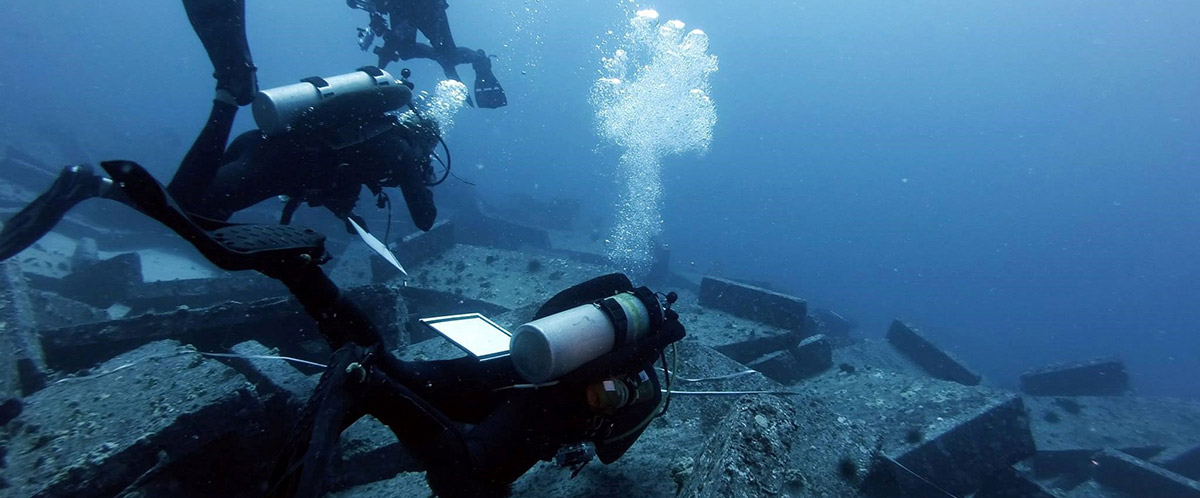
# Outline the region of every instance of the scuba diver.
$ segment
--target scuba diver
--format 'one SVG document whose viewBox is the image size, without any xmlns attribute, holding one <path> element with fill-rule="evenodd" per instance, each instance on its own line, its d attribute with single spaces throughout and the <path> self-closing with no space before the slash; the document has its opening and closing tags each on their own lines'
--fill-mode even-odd
<svg viewBox="0 0 1200 498">
<path fill-rule="evenodd" d="M 569 320 L 559 320 L 560 337 L 574 338 L 582 332 L 607 336 L 607 342 L 546 342 L 547 348 L 569 350 L 572 362 L 544 370 L 517 357 L 521 328 L 515 333 L 511 356 L 423 362 L 403 362 L 383 347 L 382 335 L 357 304 L 347 299 L 318 266 L 328 260 L 323 235 L 300 226 L 228 223 L 228 215 L 257 199 L 282 194 L 325 205 L 341 216 L 352 217 L 349 191 L 399 183 L 417 225 L 426 230 L 436 214 L 425 180 L 436 130 L 418 116 L 414 125 L 373 113 L 364 118 L 355 112 L 366 104 L 408 102 L 412 90 L 376 67 L 326 79 L 318 78 L 256 94 L 255 69 L 244 37 L 242 0 L 183 0 L 189 17 L 214 63 L 218 89 L 209 122 L 166 188 L 135 162 L 103 161 L 104 177 L 87 166 L 68 166 L 52 187 L 9 221 L 0 232 L 0 262 L 36 241 L 74 205 L 89 198 L 102 197 L 128 205 L 172 229 L 218 267 L 229 271 L 256 270 L 283 283 L 312 317 L 334 353 L 276 465 L 267 494 L 278 497 L 317 497 L 341 432 L 367 414 L 387 425 L 424 468 L 431 488 L 443 498 L 506 496 L 512 483 L 540 460 L 556 459 L 577 471 L 594 457 L 607 464 L 620 458 L 667 405 L 654 363 L 686 333 L 671 305 L 677 299 L 672 292 L 662 304 L 656 294 L 619 274 L 603 276 L 565 290 L 544 303 L 534 318 L 545 319 L 591 313 L 608 325 L 574 331 Z M 261 130 L 244 135 L 225 148 L 235 111 L 253 101 Z M 336 94 L 330 105 L 294 106 L 287 103 L 312 102 L 314 95 Z M 300 137 L 316 134 L 320 147 Z M 351 120 L 332 129 L 324 124 Z M 377 170 L 362 160 L 378 160 Z M 535 340 L 529 350 L 543 351 Z"/>
<path fill-rule="evenodd" d="M 382 38 L 383 45 L 372 50 L 378 57 L 378 67 L 385 68 L 389 62 L 417 58 L 432 59 L 441 65 L 447 78 L 462 82 L 457 72 L 456 65 L 471 63 L 476 76 L 474 84 L 474 104 L 482 108 L 498 108 L 507 105 L 506 94 L 493 73 L 490 58 L 483 50 L 474 50 L 457 46 L 453 40 L 446 12 L 449 5 L 443 0 L 347 0 L 347 6 L 368 12 L 370 17 L 369 25 L 358 29 L 359 46 L 364 52 L 372 47 L 376 37 Z M 418 30 L 426 37 L 430 44 L 417 43 L 416 36 Z"/>
<path fill-rule="evenodd" d="M 398 80 L 379 68 L 365 67 L 342 76 L 306 78 L 299 83 L 259 92 L 244 25 L 244 0 L 183 0 L 184 8 L 213 65 L 217 86 L 209 118 L 167 188 L 173 199 L 192 214 L 223 222 L 236 212 L 273 197 L 287 197 L 280 223 L 287 224 L 301 203 L 324 207 L 346 222 L 348 232 L 355 233 L 352 222 L 366 226 L 354 210 L 363 185 L 375 195 L 380 208 L 391 203 L 383 188 L 399 186 L 416 227 L 428 231 L 438 215 L 430 188 L 446 178 L 435 181 L 431 157 L 441 140 L 436 122 L 421 115 L 411 104 L 411 83 Z M 121 196 L 108 179 L 96 175 L 89 166 L 72 166 L 64 169 L 50 189 L 7 222 L 0 233 L 0 261 L 18 253 L 49 231 L 72 206 L 92 197 Z M 249 131 L 228 142 L 238 107 L 251 105 L 259 129 Z M 394 112 L 406 105 L 412 110 L 398 116 Z"/>
<path fill-rule="evenodd" d="M 367 414 L 385 424 L 423 467 L 431 489 L 442 498 L 507 496 L 512 483 L 539 461 L 555 460 L 578 473 L 593 457 L 608 465 L 622 457 L 655 417 L 666 412 L 668 402 L 654 366 L 657 360 L 666 364 L 664 350 L 687 334 L 672 306 L 676 299 L 674 292 L 664 296 L 665 305 L 647 287 L 635 288 L 624 274 L 605 275 L 564 290 L 543 304 L 532 321 L 512 334 L 511 355 L 487 358 L 472 356 L 440 361 L 402 361 L 383 347 L 382 335 L 359 306 L 345 296 L 318 266 L 329 259 L 324 249 L 324 236 L 310 229 L 285 225 L 234 224 L 191 215 L 142 167 L 126 160 L 100 163 L 111 179 L 109 198 L 118 199 L 172 229 L 218 267 L 227 270 L 256 270 L 283 283 L 311 316 L 334 353 L 273 469 L 268 497 L 323 497 L 322 484 L 342 431 Z M 522 330 L 535 324 L 536 333 L 523 340 Z M 671 372 L 664 368 L 668 394 Z"/>
</svg>

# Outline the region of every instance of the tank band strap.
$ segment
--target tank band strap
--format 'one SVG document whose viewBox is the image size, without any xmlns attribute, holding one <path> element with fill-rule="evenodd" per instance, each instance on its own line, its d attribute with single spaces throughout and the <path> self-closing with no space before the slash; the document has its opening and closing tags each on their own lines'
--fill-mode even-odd
<svg viewBox="0 0 1200 498">
<path fill-rule="evenodd" d="M 599 301 L 598 305 L 603 312 L 608 316 L 612 323 L 614 332 L 614 349 L 626 343 L 628 328 L 628 319 L 624 310 L 616 299 L 610 297 Z"/>
</svg>

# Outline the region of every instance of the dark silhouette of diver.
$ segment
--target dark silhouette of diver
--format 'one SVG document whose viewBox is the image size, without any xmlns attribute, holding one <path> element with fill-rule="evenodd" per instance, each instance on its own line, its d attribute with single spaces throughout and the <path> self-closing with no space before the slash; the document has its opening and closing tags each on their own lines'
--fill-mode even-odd
<svg viewBox="0 0 1200 498">
<path fill-rule="evenodd" d="M 322 482 L 341 432 L 367 414 L 385 424 L 426 470 L 427 481 L 436 494 L 442 498 L 507 496 L 511 484 L 540 460 L 555 459 L 563 448 L 590 442 L 596 458 L 606 464 L 618 460 L 644 431 L 650 421 L 667 409 L 654 363 L 668 346 L 682 339 L 686 333 L 671 305 L 675 297 L 668 295 L 663 309 L 647 288 L 634 289 L 628 278 L 620 274 L 607 275 L 572 287 L 551 298 L 536 313 L 535 320 L 590 303 L 599 307 L 605 299 L 621 293 L 641 293 L 655 302 L 646 308 L 649 333 L 635 336 L 622 330 L 614 348 L 551 382 L 535 386 L 526 385 L 509 357 L 481 360 L 468 356 L 450 361 L 402 362 L 383 347 L 382 335 L 357 305 L 345 297 L 318 266 L 329 258 L 324 252 L 324 236 L 310 229 L 285 225 L 232 224 L 188 214 L 140 165 L 126 161 L 108 161 L 101 164 L 113 181 L 109 198 L 119 199 L 174 230 L 217 266 L 227 270 L 256 270 L 284 283 L 314 321 L 335 352 L 274 467 L 268 497 L 322 497 Z M 577 471 L 593 457 L 589 453 L 569 464 Z M 635 318 L 610 315 L 614 328 Z"/>
<path fill-rule="evenodd" d="M 422 58 L 434 60 L 441 65 L 447 78 L 462 82 L 455 67 L 461 64 L 472 64 L 476 77 L 474 84 L 475 105 L 485 108 L 497 108 L 507 105 L 506 94 L 493 73 L 490 58 L 483 50 L 475 50 L 455 45 L 446 12 L 449 5 L 443 0 L 346 0 L 351 8 L 365 10 L 370 16 L 369 26 L 359 29 L 359 45 L 365 51 L 371 47 L 376 37 L 382 38 L 383 44 L 372 51 L 378 56 L 378 67 L 384 68 L 392 61 Z M 426 37 L 428 44 L 416 42 L 416 36 L 418 31 Z"/>
<path fill-rule="evenodd" d="M 7 223 L 0 235 L 0 261 L 8 258 L 47 232 L 71 206 L 88 198 L 103 197 L 124 203 L 170 227 L 218 267 L 228 270 L 256 270 L 284 283 L 312 318 L 335 353 L 277 462 L 268 495 L 279 497 L 322 497 L 322 481 L 341 432 L 361 417 L 371 415 L 388 426 L 426 470 L 431 488 L 441 497 L 506 496 L 510 485 L 538 461 L 554 458 L 563 447 L 589 442 L 602 463 L 618 460 L 666 405 L 654 365 L 666 347 L 686 335 L 668 296 L 666 308 L 648 305 L 648 333 L 616 342 L 615 348 L 546 384 L 524 387 L 512 360 L 507 357 L 481 361 L 473 357 L 431 362 L 403 362 L 383 348 L 382 336 L 358 306 L 344 297 L 318 265 L 328 260 L 322 234 L 302 227 L 227 223 L 224 219 L 244 202 L 294 184 L 284 180 L 264 185 L 249 182 L 218 195 L 212 194 L 231 164 L 253 175 L 255 165 L 280 176 L 299 176 L 296 169 L 311 157 L 305 153 L 272 149 L 272 138 L 240 137 L 227 151 L 223 148 L 236 107 L 250 102 L 256 85 L 241 22 L 242 0 L 184 0 L 190 19 L 212 57 L 218 82 L 212 117 L 169 187 L 163 187 L 139 165 L 124 160 L 100 163 L 109 177 L 97 176 L 89 166 L 68 166 L 51 188 Z M 627 277 L 615 273 L 580 284 L 554 296 L 535 315 L 543 317 L 626 293 L 654 296 L 645 288 L 635 290 Z M 410 197 L 404 192 L 417 225 L 434 214 L 430 197 Z M 413 143 L 401 126 L 387 143 L 400 148 L 401 170 L 415 160 L 402 152 Z M 429 200 L 428 211 L 413 208 L 414 200 Z M 570 463 L 578 469 L 592 457 L 586 455 Z M 412 171 L 393 173 L 401 178 L 421 178 Z M 612 315 L 613 327 L 630 320 Z M 320 200 L 338 199 L 336 188 Z M 301 163 L 263 162 L 267 158 Z M 282 141 L 279 148 L 301 145 Z"/>
<path fill-rule="evenodd" d="M 437 124 L 414 113 L 412 119 L 401 119 L 387 113 L 390 108 L 374 108 L 370 98 L 332 115 L 317 113 L 298 123 L 294 130 L 267 136 L 260 130 L 247 131 L 227 145 L 238 108 L 253 103 L 258 88 L 244 27 L 244 0 L 183 0 L 186 12 L 213 64 L 217 87 L 209 118 L 167 188 L 174 200 L 190 213 L 216 220 L 227 220 L 233 213 L 279 195 L 289 197 L 280 222 L 286 224 L 301 203 L 325 207 L 340 219 L 364 223 L 353 213 L 363 185 L 377 197 L 380 205 L 391 204 L 383 189 L 399 186 L 416 227 L 428 231 L 438 215 L 430 187 L 434 182 L 431 156 L 440 140 Z M 90 166 L 68 166 L 48 191 L 7 222 L 0 234 L 0 260 L 24 249 L 50 230 L 71 207 L 89 198 L 121 193 L 110 188 L 111 180 L 95 175 Z M 411 89 L 395 83 L 390 107 L 410 104 Z"/>
</svg>

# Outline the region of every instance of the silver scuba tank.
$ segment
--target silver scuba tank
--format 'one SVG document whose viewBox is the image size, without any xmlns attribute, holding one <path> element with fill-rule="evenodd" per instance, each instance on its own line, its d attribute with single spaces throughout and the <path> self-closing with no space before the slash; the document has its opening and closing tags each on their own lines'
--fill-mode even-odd
<svg viewBox="0 0 1200 498">
<path fill-rule="evenodd" d="M 353 72 L 325 78 L 317 77 L 304 78 L 301 82 L 260 91 L 252 104 L 252 110 L 255 121 L 262 133 L 268 136 L 283 134 L 299 128 L 306 129 L 337 128 L 346 125 L 347 121 L 377 116 L 409 104 L 412 96 L 411 89 L 386 71 L 373 66 L 365 66 Z"/>
<path fill-rule="evenodd" d="M 538 319 L 520 326 L 512 335 L 510 342 L 510 353 L 515 368 L 520 375 L 531 383 L 543 383 L 557 378 L 614 349 L 656 332 L 662 321 L 663 312 L 652 292 L 643 287 L 631 292 L 626 292 Z"/>
</svg>

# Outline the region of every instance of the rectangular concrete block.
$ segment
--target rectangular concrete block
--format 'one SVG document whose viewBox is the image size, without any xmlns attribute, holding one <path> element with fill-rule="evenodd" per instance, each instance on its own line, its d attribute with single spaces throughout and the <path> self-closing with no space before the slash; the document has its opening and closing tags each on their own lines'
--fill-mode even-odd
<svg viewBox="0 0 1200 498">
<path fill-rule="evenodd" d="M 116 495 L 161 461 L 182 462 L 206 445 L 238 433 L 261 415 L 261 408 L 245 378 L 219 362 L 204 357 L 174 341 L 155 342 L 107 361 L 87 376 L 65 378 L 26 398 L 25 411 L 9 425 L 14 428 L 8 445 L 7 466 L 0 470 L 10 496 L 37 497 L 96 497 Z"/>
<path fill-rule="evenodd" d="M 748 364 L 747 367 L 760 371 L 768 377 L 785 385 L 790 385 L 804 379 L 823 372 L 832 366 L 832 344 L 823 334 L 807 338 L 794 347 L 768 354 Z"/>
<path fill-rule="evenodd" d="M 1194 480 L 1200 480 L 1200 444 L 1188 447 L 1177 447 L 1162 453 L 1156 456 L 1153 461 L 1163 467 L 1174 472 Z"/>
<path fill-rule="evenodd" d="M 956 495 L 965 495 L 978 489 L 987 479 L 1008 467 L 1034 454 L 1034 443 L 1022 398 L 1015 395 L 1001 395 L 971 414 L 953 419 L 941 420 L 924 433 L 920 443 L 890 448 L 884 447 L 880 453 L 880 461 L 867 478 L 867 488 L 878 496 L 901 491 L 908 496 L 937 496 L 940 488 Z"/>
<path fill-rule="evenodd" d="M 275 396 L 281 399 L 283 407 L 297 414 L 312 395 L 316 387 L 318 379 L 314 376 L 305 375 L 285 360 L 264 358 L 278 355 L 278 351 L 266 347 L 256 341 L 251 340 L 233 346 L 230 352 L 244 356 L 240 358 L 230 358 L 229 363 L 255 385 L 260 393 Z"/>
<path fill-rule="evenodd" d="M 334 458 L 329 474 L 330 490 L 343 489 L 389 478 L 403 472 L 419 472 L 423 470 L 390 429 L 373 417 L 367 416 L 360 419 L 345 430 L 339 437 L 338 446 L 339 455 Z"/>
<path fill-rule="evenodd" d="M 27 282 L 18 264 L 11 260 L 0 263 L 0 403 L 32 393 L 43 387 L 48 371 L 38 334 L 36 315 Z"/>
<path fill-rule="evenodd" d="M 209 350 L 222 349 L 222 341 L 242 341 L 254 339 L 273 344 L 280 343 L 280 334 L 288 334 L 290 341 L 295 341 L 300 330 L 306 330 L 316 338 L 316 327 L 297 302 L 289 298 L 273 298 L 249 303 L 230 302 L 196 310 L 182 308 L 168 313 L 149 313 L 129 318 L 42 331 L 42 343 L 48 363 L 55 368 L 68 371 L 90 367 L 97 362 L 153 341 L 175 339 Z"/>
<path fill-rule="evenodd" d="M 131 290 L 143 282 L 141 255 L 135 252 L 117 254 L 111 258 L 80 266 L 60 280 L 56 289 L 49 289 L 62 295 L 99 308 L 106 308 L 115 303 L 119 303 L 127 299 Z"/>
<path fill-rule="evenodd" d="M 232 300 L 246 303 L 268 298 L 288 296 L 288 290 L 283 284 L 271 278 L 252 272 L 242 272 L 205 279 L 166 280 L 147 282 L 131 287 L 123 303 L 131 308 L 131 313 L 137 314 L 152 310 L 163 312 L 173 310 L 183 306 L 194 308 L 206 307 Z"/>
<path fill-rule="evenodd" d="M 1096 481 L 1104 485 L 1133 495 L 1160 498 L 1200 498 L 1200 483 L 1119 451 L 1107 449 L 1094 456 L 1097 465 L 1095 477 Z"/>
<path fill-rule="evenodd" d="M 748 498 L 766 496 L 779 496 L 786 493 L 789 477 L 786 466 L 779 463 L 788 460 L 793 441 L 804 441 L 796 420 L 796 410 L 791 403 L 776 397 L 760 396 L 741 398 L 705 445 L 703 450 L 696 460 L 694 470 L 683 485 L 679 496 L 686 498 Z"/>
<path fill-rule="evenodd" d="M 1059 498 L 1059 495 L 1043 486 L 1039 483 L 1020 473 L 1008 466 L 987 479 L 973 498 Z"/>
<path fill-rule="evenodd" d="M 725 311 L 737 316 L 780 328 L 803 332 L 807 310 L 807 303 L 803 299 L 721 278 L 706 277 L 702 280 L 699 299 L 701 306 Z"/>
<path fill-rule="evenodd" d="M 1125 365 L 1120 360 L 1113 358 L 1098 358 L 1081 362 L 1056 364 L 1025 373 L 1020 377 L 1021 389 L 1025 393 L 1037 396 L 1095 396 L 1120 395 L 1130 390 L 1129 378 Z"/>
<path fill-rule="evenodd" d="M 887 340 L 897 349 L 933 377 L 958 383 L 969 386 L 978 385 L 981 380 L 981 376 L 970 369 L 958 359 L 939 347 L 923 335 L 915 328 L 899 320 L 894 320 L 886 334 Z"/>
<path fill-rule="evenodd" d="M 184 307 L 165 313 L 148 313 L 128 318 L 78 325 L 43 331 L 41 340 L 48 364 L 55 368 L 68 371 L 92 366 L 97 362 L 153 341 L 173 339 L 210 351 L 223 350 L 228 344 L 252 340 L 278 347 L 295 344 L 305 339 L 323 340 L 314 322 L 292 297 L 276 297 L 246 303 L 230 301 L 205 308 L 195 309 Z M 359 305 L 382 331 L 389 347 L 401 346 L 398 328 L 407 319 L 400 301 L 400 289 L 382 284 L 346 289 L 345 294 Z"/>
<path fill-rule="evenodd" d="M 1163 398 L 1143 398 L 1130 396 L 1078 397 L 1040 397 L 1026 396 L 1025 401 L 1030 413 L 1031 422 L 1038 452 L 1031 465 L 1037 478 L 1048 478 L 1064 474 L 1078 480 L 1089 479 L 1093 470 L 1092 455 L 1105 448 L 1113 448 L 1143 459 L 1153 458 L 1165 448 L 1186 447 L 1194 443 L 1196 434 L 1200 434 L 1200 402 Z"/>
<path fill-rule="evenodd" d="M 456 228 L 456 239 L 459 243 L 505 249 L 520 250 L 527 247 L 550 248 L 550 236 L 548 230 L 479 213 L 475 214 L 461 217 L 455 220 Z"/>
<path fill-rule="evenodd" d="M 397 243 L 394 251 L 397 258 L 404 266 L 419 264 L 450 249 L 456 244 L 455 225 L 451 220 L 440 220 L 434 224 L 428 232 L 415 232 L 404 237 Z"/>
</svg>

